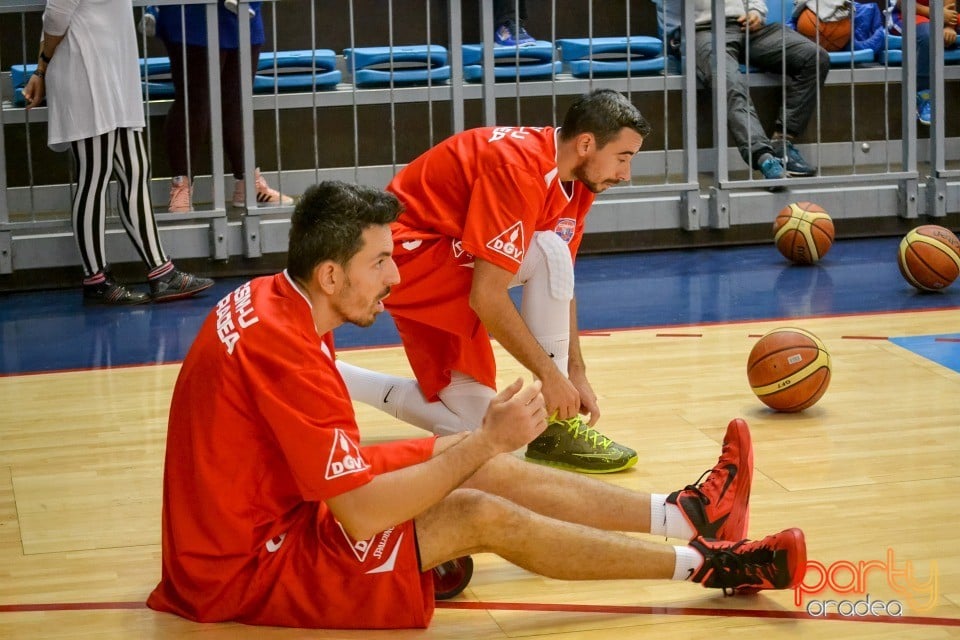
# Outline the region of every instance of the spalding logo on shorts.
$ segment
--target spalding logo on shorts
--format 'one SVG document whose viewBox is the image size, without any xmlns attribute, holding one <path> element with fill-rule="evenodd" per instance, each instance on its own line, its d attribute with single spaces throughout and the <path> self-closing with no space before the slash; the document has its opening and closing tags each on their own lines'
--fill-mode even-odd
<svg viewBox="0 0 960 640">
<path fill-rule="evenodd" d="M 358 447 L 341 429 L 336 429 L 334 435 L 334 442 L 330 454 L 326 470 L 325 479 L 330 480 L 367 469 L 368 465 L 363 459 Z"/>
</svg>

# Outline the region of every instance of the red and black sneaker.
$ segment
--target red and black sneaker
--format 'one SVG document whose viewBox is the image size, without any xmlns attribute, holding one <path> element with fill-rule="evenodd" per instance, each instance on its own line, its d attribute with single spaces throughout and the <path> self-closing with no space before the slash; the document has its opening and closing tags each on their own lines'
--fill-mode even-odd
<svg viewBox="0 0 960 640">
<path fill-rule="evenodd" d="M 722 588 L 727 595 L 735 592 L 748 593 L 766 589 L 788 589 L 797 586 L 803 579 L 806 566 L 806 546 L 803 532 L 797 528 L 791 528 L 757 541 L 744 540 L 739 542 L 709 540 L 699 537 L 691 541 L 690 545 L 704 556 L 704 561 L 700 568 L 692 575 L 691 580 L 712 588 Z"/>
<path fill-rule="evenodd" d="M 471 556 L 464 556 L 443 563 L 433 568 L 435 600 L 447 600 L 460 594 L 469 584 L 473 571 L 473 562 Z"/>
<path fill-rule="evenodd" d="M 677 505 L 698 536 L 736 542 L 746 538 L 749 518 L 749 500 L 752 482 L 753 464 L 752 441 L 747 423 L 738 417 L 729 423 L 723 442 L 721 455 L 716 465 L 695 483 L 669 495 L 665 502 Z"/>
</svg>

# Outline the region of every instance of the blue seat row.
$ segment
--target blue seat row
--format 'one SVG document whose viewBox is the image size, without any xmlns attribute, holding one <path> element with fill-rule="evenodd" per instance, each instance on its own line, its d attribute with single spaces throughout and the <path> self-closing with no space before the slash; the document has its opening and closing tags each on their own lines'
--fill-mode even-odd
<svg viewBox="0 0 960 640">
<path fill-rule="evenodd" d="M 541 40 L 519 47 L 493 47 L 495 80 L 547 79 L 560 72 L 565 63 L 574 77 L 660 73 L 664 69 L 663 46 L 660 39 L 648 36 L 563 39 L 555 44 Z M 447 49 L 439 45 L 412 45 L 408 46 L 348 48 L 344 50 L 344 59 L 357 87 L 395 86 L 447 82 L 451 76 Z M 254 93 L 320 90 L 334 88 L 343 78 L 337 67 L 337 54 L 331 49 L 261 52 L 253 84 Z M 145 95 L 153 98 L 170 98 L 175 93 L 170 77 L 170 60 L 165 57 L 152 57 L 139 60 Z M 480 44 L 467 44 L 462 47 L 465 80 L 474 82 L 483 80 L 483 50 Z M 22 89 L 37 65 L 19 65 L 10 67 L 15 106 L 23 106 Z"/>
</svg>

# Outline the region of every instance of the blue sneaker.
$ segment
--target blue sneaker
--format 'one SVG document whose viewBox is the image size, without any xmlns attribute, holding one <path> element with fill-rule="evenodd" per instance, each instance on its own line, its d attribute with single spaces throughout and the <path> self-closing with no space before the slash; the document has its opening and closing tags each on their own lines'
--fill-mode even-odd
<svg viewBox="0 0 960 640">
<path fill-rule="evenodd" d="M 917 119 L 921 124 L 929 126 L 932 120 L 932 107 L 929 90 L 925 90 L 917 93 L 916 100 Z"/>
<path fill-rule="evenodd" d="M 535 44 L 535 39 L 529 35 L 522 24 L 517 23 L 512 20 L 508 20 L 496 26 L 494 37 L 494 41 L 496 45 L 514 47 Z"/>
<path fill-rule="evenodd" d="M 786 160 L 785 169 L 788 176 L 795 177 L 804 177 L 815 176 L 817 172 L 816 168 L 809 165 L 790 140 L 778 139 L 772 142 L 775 155 L 782 159 L 786 154 Z"/>
<path fill-rule="evenodd" d="M 768 155 L 767 159 L 760 163 L 759 168 L 765 179 L 779 179 L 787 177 L 787 174 L 780 158 L 776 157 L 772 155 Z"/>
</svg>

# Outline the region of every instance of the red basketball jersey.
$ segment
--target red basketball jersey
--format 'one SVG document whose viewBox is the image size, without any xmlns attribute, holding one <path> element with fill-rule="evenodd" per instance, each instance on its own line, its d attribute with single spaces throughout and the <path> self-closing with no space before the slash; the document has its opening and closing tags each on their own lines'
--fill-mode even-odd
<svg viewBox="0 0 960 640">
<path fill-rule="evenodd" d="M 387 188 L 403 202 L 405 210 L 394 225 L 394 238 L 398 241 L 446 237 L 460 243 L 454 251 L 463 251 L 516 273 L 535 231 L 555 230 L 570 246 L 571 254 L 575 255 L 581 240 L 585 216 L 595 197 L 580 181 L 559 182 L 556 158 L 558 129 L 551 127 L 489 127 L 468 130 L 445 140 L 416 159 L 398 173 Z"/>
</svg>

